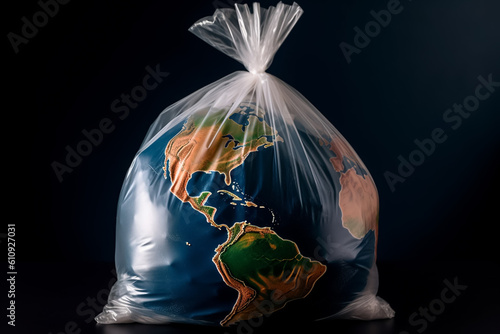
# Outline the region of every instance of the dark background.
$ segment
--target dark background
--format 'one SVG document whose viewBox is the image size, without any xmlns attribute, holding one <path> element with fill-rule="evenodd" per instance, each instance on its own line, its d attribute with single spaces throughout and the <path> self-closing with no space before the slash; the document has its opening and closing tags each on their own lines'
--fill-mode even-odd
<svg viewBox="0 0 500 334">
<path fill-rule="evenodd" d="M 445 280 L 461 275 L 481 301 L 470 300 L 455 314 L 466 323 L 480 323 L 480 314 L 493 314 L 494 299 L 499 297 L 498 288 L 485 288 L 498 283 L 498 217 L 500 87 L 454 130 L 442 120 L 445 111 L 474 93 L 480 75 L 500 83 L 500 3 L 493 0 L 401 1 L 402 10 L 348 63 L 339 46 L 342 41 L 354 45 L 355 26 L 362 28 L 373 19 L 369 12 L 386 9 L 388 1 L 302 1 L 298 2 L 305 12 L 276 55 L 268 71 L 298 90 L 338 128 L 365 162 L 378 187 L 380 198 L 380 226 L 378 258 L 381 275 L 381 293 L 401 315 L 395 327 L 388 326 L 387 332 L 416 331 L 408 323 L 408 315 L 438 296 Z M 150 124 L 165 107 L 219 78 L 244 67 L 188 32 L 189 26 L 202 17 L 212 15 L 215 7 L 229 6 L 232 1 L 73 1 L 59 6 L 58 12 L 16 53 L 7 37 L 10 31 L 20 35 L 24 16 L 33 23 L 32 15 L 41 10 L 37 1 L 5 2 L 3 11 L 4 35 L 4 142 L 8 148 L 3 160 L 6 183 L 12 187 L 8 223 L 16 223 L 16 256 L 18 264 L 18 323 L 58 334 L 71 319 L 91 332 L 94 324 L 75 312 L 76 305 L 105 288 L 112 277 L 116 209 L 121 182 Z M 416 147 L 413 140 L 428 138 L 435 127 L 443 128 L 449 137 L 392 192 L 383 175 L 387 171 L 397 173 L 399 154 L 407 158 Z M 85 138 L 81 131 L 97 128 L 103 118 L 110 118 L 115 127 L 60 183 L 50 165 L 55 161 L 64 163 L 67 145 L 74 148 Z M 146 66 L 157 66 L 169 74 L 123 121 L 111 110 L 111 103 L 142 83 Z M 33 306 L 47 316 L 35 323 L 29 321 Z M 435 330 L 447 325 L 447 312 L 433 324 Z M 406 292 L 411 302 L 398 301 Z M 261 1 L 262 6 L 275 5 L 275 1 Z M 465 332 L 471 327 L 456 325 Z"/>
</svg>

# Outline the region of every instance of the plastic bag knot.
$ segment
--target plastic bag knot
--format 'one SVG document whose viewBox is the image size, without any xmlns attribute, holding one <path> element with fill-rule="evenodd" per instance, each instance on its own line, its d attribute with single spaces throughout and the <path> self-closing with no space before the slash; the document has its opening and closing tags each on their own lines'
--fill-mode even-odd
<svg viewBox="0 0 500 334">
<path fill-rule="evenodd" d="M 275 7 L 263 8 L 257 3 L 253 3 L 253 13 L 247 5 L 235 4 L 235 8 L 217 9 L 213 16 L 200 19 L 190 27 L 189 31 L 217 49 L 240 62 L 252 73 L 262 73 L 269 67 L 276 52 L 303 12 L 299 4 L 286 5 L 280 2 Z"/>
</svg>

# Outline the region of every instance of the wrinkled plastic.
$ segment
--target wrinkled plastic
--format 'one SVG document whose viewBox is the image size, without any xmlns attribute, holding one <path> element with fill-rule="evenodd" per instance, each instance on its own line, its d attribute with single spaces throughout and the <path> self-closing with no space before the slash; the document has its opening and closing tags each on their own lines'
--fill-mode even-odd
<svg viewBox="0 0 500 334">
<path fill-rule="evenodd" d="M 122 323 L 126 322 L 159 323 L 177 322 L 227 326 L 259 316 L 298 315 L 297 321 L 333 318 L 372 319 L 393 317 L 394 312 L 387 303 L 377 296 L 378 276 L 375 263 L 378 226 L 378 193 L 368 170 L 350 145 L 326 118 L 296 90 L 266 72 L 276 52 L 302 13 L 300 6 L 279 4 L 264 10 L 254 3 L 252 13 L 247 5 L 236 5 L 234 9 L 218 9 L 213 16 L 200 19 L 189 30 L 208 43 L 243 64 L 247 70 L 233 73 L 195 92 L 165 109 L 152 125 L 126 176 L 119 199 L 116 242 L 116 263 L 118 280 L 111 290 L 108 303 L 96 318 L 97 323 Z"/>
</svg>

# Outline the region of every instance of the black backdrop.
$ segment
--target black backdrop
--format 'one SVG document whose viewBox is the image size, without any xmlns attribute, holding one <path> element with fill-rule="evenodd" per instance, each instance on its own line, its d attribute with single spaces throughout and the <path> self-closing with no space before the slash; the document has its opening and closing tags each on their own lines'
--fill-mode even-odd
<svg viewBox="0 0 500 334">
<path fill-rule="evenodd" d="M 298 2 L 305 12 L 278 52 L 268 72 L 280 78 L 298 90 L 324 114 L 348 140 L 366 164 L 377 184 L 380 196 L 380 231 L 378 258 L 380 262 L 485 261 L 498 264 L 498 223 L 500 87 L 479 90 L 485 100 L 474 98 L 480 77 L 500 83 L 500 3 L 493 0 L 401 1 L 397 7 L 395 1 L 304 1 Z M 4 142 L 10 146 L 3 158 L 6 182 L 13 186 L 8 221 L 17 224 L 17 260 L 28 262 L 113 262 L 117 199 L 124 176 L 148 128 L 161 110 L 192 92 L 243 66 L 201 41 L 187 30 L 193 22 L 234 1 L 159 1 L 73 1 L 49 7 L 50 15 L 35 14 L 43 9 L 38 1 L 4 3 L 4 104 Z M 147 66 L 169 74 L 136 105 L 131 104 L 128 114 L 114 112 L 113 103 L 142 83 Z M 80 161 L 74 160 L 72 170 L 58 179 L 53 167 L 55 161 L 66 165 L 67 146 L 75 150 L 88 132 L 103 123 L 110 129 Z M 399 157 L 425 160 L 391 188 L 387 180 L 387 172 L 398 174 Z M 436 128 L 442 128 L 446 136 L 429 155 L 417 154 L 415 140 L 425 141 Z M 448 108 L 469 102 L 470 117 L 445 121 Z M 394 13 L 380 27 L 369 22 L 389 5 Z M 349 43 L 352 52 L 347 58 L 343 53 L 341 43 Z M 355 26 L 372 36 L 360 36 Z M 260 1 L 265 7 L 276 3 L 269 1 Z"/>
</svg>

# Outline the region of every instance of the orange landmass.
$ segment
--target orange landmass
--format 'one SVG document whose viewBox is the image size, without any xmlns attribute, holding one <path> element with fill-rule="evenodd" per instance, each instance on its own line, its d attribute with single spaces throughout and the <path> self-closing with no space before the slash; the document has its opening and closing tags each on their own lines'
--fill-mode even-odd
<svg viewBox="0 0 500 334">
<path fill-rule="evenodd" d="M 168 170 L 172 184 L 170 190 L 173 194 L 183 202 L 187 202 L 196 210 L 204 214 L 208 222 L 219 229 L 222 225 L 215 224 L 214 217 L 217 208 L 204 205 L 211 193 L 206 191 L 197 197 L 191 197 L 187 191 L 187 185 L 193 174 L 198 171 L 207 172 L 217 172 L 223 174 L 227 185 L 231 185 L 231 171 L 242 164 L 251 152 L 256 152 L 260 146 L 266 148 L 273 145 L 273 141 L 268 141 L 267 136 L 276 136 L 276 141 L 283 141 L 265 122 L 256 122 L 257 116 L 249 116 L 253 118 L 251 130 L 257 135 L 249 134 L 243 131 L 241 125 L 230 119 L 226 120 L 222 125 L 215 122 L 195 126 L 192 116 L 187 120 L 181 131 L 168 142 L 165 151 L 164 175 L 166 179 Z M 239 142 L 222 137 L 229 134 L 237 138 L 244 138 L 246 142 Z"/>
<path fill-rule="evenodd" d="M 226 326 L 261 316 L 270 314 L 281 309 L 290 301 L 306 297 L 312 290 L 316 282 L 326 271 L 326 266 L 317 261 L 312 261 L 302 256 L 297 246 L 294 242 L 280 238 L 275 232 L 268 227 L 263 228 L 243 223 L 235 223 L 240 227 L 233 236 L 234 227 L 228 230 L 228 240 L 216 249 L 216 254 L 213 259 L 225 283 L 238 291 L 238 298 L 231 311 L 220 324 Z M 289 261 L 294 264 L 291 270 L 285 270 L 278 273 L 273 273 L 273 268 L 269 266 L 269 272 L 265 274 L 259 273 L 246 284 L 233 276 L 225 263 L 220 260 L 220 255 L 224 249 L 235 242 L 239 242 L 239 247 L 247 250 L 256 240 L 265 238 L 265 234 L 271 234 L 277 237 L 281 241 L 291 243 L 295 246 L 295 257 L 290 259 L 282 259 L 278 261 Z M 270 242 L 269 246 L 273 251 L 280 247 Z M 249 282 L 260 288 L 255 290 L 247 285 Z"/>
<path fill-rule="evenodd" d="M 367 175 L 364 177 L 356 173 L 353 167 L 342 173 L 345 168 L 343 161 L 345 156 L 359 165 L 356 154 L 348 143 L 338 137 L 334 137 L 330 142 L 320 138 L 320 146 L 327 145 L 331 151 L 335 152 L 335 157 L 329 158 L 332 165 L 336 171 L 341 173 L 340 179 L 341 187 L 339 194 L 339 205 L 342 212 L 342 224 L 354 237 L 359 239 L 365 236 L 369 230 L 374 230 L 376 239 L 378 238 L 378 214 L 379 210 L 378 193 L 373 180 Z"/>
<path fill-rule="evenodd" d="M 342 213 L 342 223 L 344 227 L 348 229 L 353 236 L 359 239 L 365 236 L 369 230 L 377 231 L 378 209 L 378 195 L 374 185 L 369 178 L 364 179 L 361 175 L 356 174 L 355 169 L 351 168 L 346 172 L 341 174 L 340 178 L 341 188 L 339 195 L 339 203 Z"/>
</svg>

